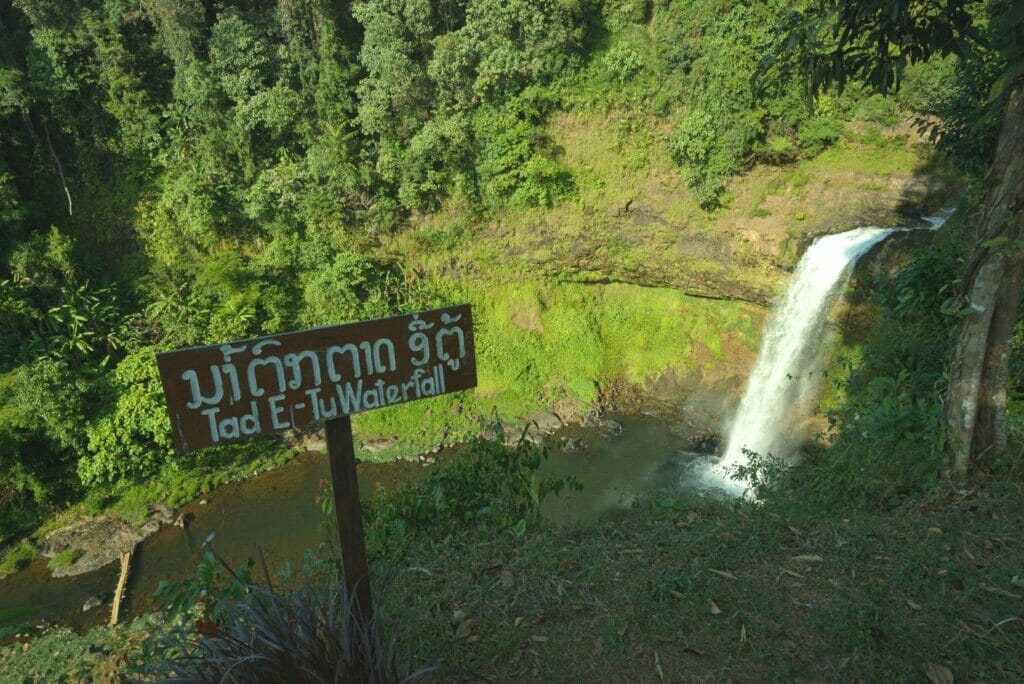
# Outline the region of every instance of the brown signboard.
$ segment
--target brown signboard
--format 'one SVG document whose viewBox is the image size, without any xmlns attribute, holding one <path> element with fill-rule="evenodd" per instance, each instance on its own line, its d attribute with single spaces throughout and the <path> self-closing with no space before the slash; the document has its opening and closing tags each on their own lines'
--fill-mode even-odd
<svg viewBox="0 0 1024 684">
<path fill-rule="evenodd" d="M 157 354 L 157 361 L 168 406 L 174 442 L 179 453 L 262 434 L 302 427 L 370 410 L 477 386 L 471 311 L 468 304 L 389 318 L 307 330 Z"/>
</svg>

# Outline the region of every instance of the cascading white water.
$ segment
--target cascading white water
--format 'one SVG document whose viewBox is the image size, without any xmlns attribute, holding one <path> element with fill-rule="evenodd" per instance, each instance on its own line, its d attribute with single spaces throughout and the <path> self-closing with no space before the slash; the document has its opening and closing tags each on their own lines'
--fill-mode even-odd
<svg viewBox="0 0 1024 684">
<path fill-rule="evenodd" d="M 801 418 L 799 407 L 805 403 L 816 387 L 814 361 L 819 357 L 826 316 L 832 296 L 847 282 L 852 266 L 858 258 L 896 229 L 864 227 L 838 234 L 821 237 L 815 241 L 800 260 L 784 299 L 776 311 L 766 330 L 756 363 L 729 433 L 723 457 L 710 473 L 719 486 L 736 493 L 746 490 L 747 482 L 732 478 L 736 467 L 748 462 L 744 449 L 764 455 L 785 456 L 802 435 L 795 435 L 796 421 Z"/>
<path fill-rule="evenodd" d="M 796 428 L 816 394 L 820 356 L 827 312 L 834 294 L 844 286 L 857 259 L 890 234 L 909 230 L 905 228 L 862 227 L 847 232 L 818 238 L 800 260 L 784 299 L 776 311 L 766 330 L 755 366 L 728 435 L 722 460 L 704 473 L 710 484 L 734 494 L 742 494 L 748 487 L 748 482 L 733 477 L 736 467 L 750 462 L 744 451 L 786 457 L 803 437 Z M 924 217 L 931 230 L 938 230 L 954 211 L 949 209 L 934 217 Z"/>
</svg>

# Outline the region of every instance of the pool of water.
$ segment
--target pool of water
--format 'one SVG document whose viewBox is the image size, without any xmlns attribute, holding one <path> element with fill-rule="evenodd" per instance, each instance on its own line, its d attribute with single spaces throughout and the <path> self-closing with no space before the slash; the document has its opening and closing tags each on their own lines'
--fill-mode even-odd
<svg viewBox="0 0 1024 684">
<path fill-rule="evenodd" d="M 214 547 L 232 566 L 257 555 L 259 545 L 271 570 L 300 563 L 305 549 L 315 547 L 324 539 L 323 516 L 318 500 L 329 477 L 327 459 L 321 454 L 312 452 L 298 456 L 284 466 L 243 481 L 225 485 L 204 496 L 207 503 L 191 502 L 180 510 L 191 519 L 187 529 L 167 525 L 139 546 L 134 555 L 121 616 L 131 617 L 156 608 L 152 595 L 161 579 L 180 579 L 191 574 L 204 553 L 203 542 L 212 534 Z M 649 416 L 616 416 L 621 432 L 569 426 L 552 437 L 552 444 L 562 439 L 583 440 L 570 449 L 553 448 L 539 475 L 556 478 L 572 475 L 584 485 L 581 492 L 567 491 L 543 501 L 541 513 L 548 524 L 559 527 L 590 523 L 609 511 L 630 505 L 640 494 L 664 487 L 686 487 L 699 457 L 685 451 L 690 432 Z M 0 612 L 20 607 L 33 608 L 17 622 L 34 623 L 44 619 L 83 629 L 109 619 L 109 602 L 84 614 L 80 608 L 90 596 L 112 592 L 120 569 L 116 562 L 88 575 L 59 579 L 50 577 L 45 560 L 38 560 L 22 571 L 0 581 Z M 376 488 L 424 477 L 430 468 L 411 461 L 386 464 L 359 464 L 360 494 L 365 501 Z M 459 456 L 457 449 L 438 455 L 441 461 Z"/>
</svg>

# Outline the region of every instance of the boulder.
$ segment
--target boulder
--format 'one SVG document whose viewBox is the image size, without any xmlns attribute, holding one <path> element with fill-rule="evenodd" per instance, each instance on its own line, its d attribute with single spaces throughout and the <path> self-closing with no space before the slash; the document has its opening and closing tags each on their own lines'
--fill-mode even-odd
<svg viewBox="0 0 1024 684">
<path fill-rule="evenodd" d="M 121 554 L 129 550 L 165 525 L 174 522 L 174 510 L 158 504 L 152 508 L 148 517 L 140 524 L 133 524 L 109 514 L 103 515 L 78 522 L 68 527 L 55 531 L 42 540 L 40 554 L 48 559 L 70 548 L 81 550 L 83 554 L 71 565 L 54 569 L 51 575 L 56 578 L 83 574 L 94 571 L 119 559 Z"/>
<path fill-rule="evenodd" d="M 563 422 L 559 416 L 552 412 L 538 412 L 529 417 L 528 422 L 535 424 L 537 429 L 546 434 L 553 432 L 563 426 Z"/>
<path fill-rule="evenodd" d="M 103 604 L 108 598 L 106 594 L 96 594 L 91 596 L 83 603 L 82 610 L 83 613 L 87 612 L 96 608 Z"/>
</svg>

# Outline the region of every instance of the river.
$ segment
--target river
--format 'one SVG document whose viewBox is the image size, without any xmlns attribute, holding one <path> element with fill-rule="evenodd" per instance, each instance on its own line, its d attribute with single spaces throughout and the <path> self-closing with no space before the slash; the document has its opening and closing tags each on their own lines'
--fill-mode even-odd
<svg viewBox="0 0 1024 684">
<path fill-rule="evenodd" d="M 301 561 L 304 549 L 316 547 L 323 538 L 323 515 L 316 500 L 329 469 L 324 454 L 308 451 L 281 467 L 235 483 L 224 485 L 179 509 L 192 519 L 187 529 L 167 525 L 140 545 L 135 553 L 121 615 L 127 618 L 156 609 L 152 595 L 161 579 L 180 579 L 192 573 L 203 554 L 202 542 L 213 533 L 215 549 L 233 565 L 255 556 L 259 544 L 272 570 Z M 615 416 L 621 432 L 570 426 L 552 436 L 551 441 L 573 438 L 583 441 L 575 450 L 553 449 L 541 468 L 541 477 L 561 477 L 572 474 L 584 485 L 581 492 L 566 492 L 543 501 L 541 513 L 545 524 L 562 527 L 588 523 L 611 510 L 629 505 L 640 494 L 664 487 L 679 487 L 697 479 L 695 466 L 700 457 L 685 451 L 693 431 L 647 416 Z M 90 596 L 112 593 L 119 569 L 117 562 L 87 575 L 57 579 L 51 577 L 42 558 L 16 574 L 0 581 L 0 613 L 19 608 L 28 610 L 16 621 L 32 625 L 46 619 L 82 629 L 105 622 L 109 616 L 109 602 L 83 613 L 82 605 Z M 422 478 L 431 468 L 411 461 L 384 464 L 362 463 L 358 468 L 361 496 L 365 501 L 377 487 L 394 487 L 397 483 Z M 460 454 L 457 448 L 438 454 L 439 464 Z"/>
</svg>

